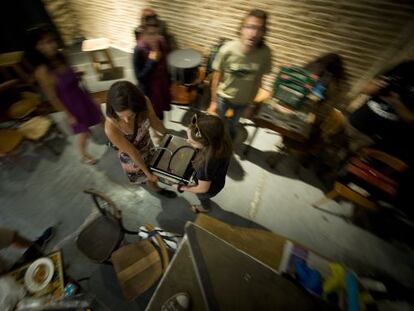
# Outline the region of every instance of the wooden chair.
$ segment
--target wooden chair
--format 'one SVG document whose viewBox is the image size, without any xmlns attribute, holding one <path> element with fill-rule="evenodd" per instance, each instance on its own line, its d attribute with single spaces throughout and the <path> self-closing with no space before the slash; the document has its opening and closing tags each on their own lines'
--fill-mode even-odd
<svg viewBox="0 0 414 311">
<path fill-rule="evenodd" d="M 14 129 L 0 129 L 0 160 L 10 163 L 18 165 L 24 167 L 21 160 L 16 155 L 18 148 L 22 142 L 24 137 L 20 132 Z"/>
<path fill-rule="evenodd" d="M 122 212 L 110 198 L 104 194 L 93 189 L 84 190 L 84 192 L 91 195 L 94 202 L 100 213 L 98 217 L 85 226 L 79 234 L 76 242 L 79 250 L 85 255 L 92 260 L 99 263 L 112 263 L 114 267 L 120 285 L 126 299 L 132 300 L 155 284 L 161 277 L 165 271 L 169 263 L 169 258 L 167 250 L 164 243 L 159 235 L 155 232 L 154 236 L 157 242 L 157 249 L 148 239 L 138 241 L 132 244 L 123 245 L 125 234 L 137 235 L 139 232 L 127 230 L 123 225 L 122 218 Z M 153 227 L 149 225 L 145 225 L 148 231 L 152 231 Z"/>
<path fill-rule="evenodd" d="M 26 118 L 34 112 L 35 112 L 41 103 L 40 96 L 36 95 L 38 94 L 30 93 L 31 94 L 26 93 L 27 95 L 22 99 L 18 101 L 11 105 L 7 112 L 8 117 L 12 119 L 19 120 L 25 119 Z"/>
<path fill-rule="evenodd" d="M 48 142 L 55 136 L 51 134 L 56 132 L 56 135 L 63 138 L 65 135 L 58 128 L 51 118 L 46 116 L 36 116 L 27 121 L 23 123 L 19 126 L 18 130 L 22 135 L 26 139 L 31 141 L 37 144 L 45 147 L 53 153 L 53 154 L 58 155 L 61 153 L 53 147 L 54 146 Z"/>
<path fill-rule="evenodd" d="M 361 207 L 371 210 L 375 210 L 379 207 L 375 201 L 375 198 L 371 198 L 365 190 L 356 185 L 352 184 L 347 185 L 339 181 L 335 181 L 333 190 L 327 193 L 323 198 L 312 204 L 313 207 L 317 208 L 331 200 L 336 200 L 340 198 L 343 198 Z M 395 183 L 389 176 L 395 173 L 401 173 L 405 171 L 409 168 L 407 164 L 399 159 L 381 151 L 369 148 L 363 148 L 359 154 L 360 158 L 368 157 L 378 161 L 386 165 L 386 168 L 379 172 L 372 170 L 366 174 L 371 174 L 376 177 L 380 177 L 385 183 L 389 182 L 389 187 L 393 187 Z"/>
<path fill-rule="evenodd" d="M 117 274 L 118 281 L 120 285 L 124 295 L 127 300 L 133 300 L 154 285 L 162 276 L 164 274 L 169 263 L 169 256 L 166 248 L 160 236 L 157 234 L 155 237 L 159 247 L 157 249 L 148 239 L 138 241 L 132 244 L 124 246 L 113 252 L 111 259 Z M 145 227 L 149 232 L 153 230 L 152 226 L 147 224 Z"/>
<path fill-rule="evenodd" d="M 24 57 L 24 51 L 14 51 L 16 52 L 11 52 L 0 54 L 0 73 L 6 80 L 10 80 L 18 78 L 19 84 L 23 85 L 27 85 L 34 90 L 35 88 L 35 80 L 32 74 L 30 73 L 33 69 Z"/>
</svg>

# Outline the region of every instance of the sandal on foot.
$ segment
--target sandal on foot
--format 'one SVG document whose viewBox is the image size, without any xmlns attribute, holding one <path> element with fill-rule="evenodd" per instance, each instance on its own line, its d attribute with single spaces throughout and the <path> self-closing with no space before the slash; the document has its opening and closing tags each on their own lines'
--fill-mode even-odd
<svg viewBox="0 0 414 311">
<path fill-rule="evenodd" d="M 208 213 L 212 210 L 207 208 L 205 208 L 201 205 L 191 205 L 191 209 L 194 213 L 198 214 L 196 213 Z"/>
<path fill-rule="evenodd" d="M 96 159 L 87 157 L 82 157 L 81 162 L 85 164 L 92 165 L 98 164 L 97 163 L 98 161 Z"/>
</svg>

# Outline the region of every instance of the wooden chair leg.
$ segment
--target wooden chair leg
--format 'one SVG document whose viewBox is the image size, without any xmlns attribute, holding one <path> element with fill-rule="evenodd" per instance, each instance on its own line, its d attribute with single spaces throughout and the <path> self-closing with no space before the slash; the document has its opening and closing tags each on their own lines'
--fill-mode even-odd
<svg viewBox="0 0 414 311">
<path fill-rule="evenodd" d="M 313 207 L 318 208 L 322 205 L 330 201 L 331 200 L 333 200 L 339 196 L 339 193 L 337 191 L 333 190 L 323 196 L 324 197 L 317 201 L 312 204 Z"/>
</svg>

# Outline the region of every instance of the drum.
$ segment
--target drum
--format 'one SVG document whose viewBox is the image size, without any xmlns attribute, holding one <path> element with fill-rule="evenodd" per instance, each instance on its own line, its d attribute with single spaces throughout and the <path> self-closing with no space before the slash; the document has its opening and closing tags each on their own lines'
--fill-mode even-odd
<svg viewBox="0 0 414 311">
<path fill-rule="evenodd" d="M 176 136 L 166 135 L 160 143 L 159 147 L 155 147 L 157 150 L 151 161 L 150 168 L 154 175 L 158 177 L 160 182 L 169 185 L 176 184 L 195 185 L 195 172 L 192 165 L 192 160 L 195 158 L 196 150 L 187 143 L 186 139 Z"/>
<path fill-rule="evenodd" d="M 198 67 L 202 62 L 202 58 L 201 54 L 196 51 L 192 49 L 181 49 L 171 52 L 168 56 L 168 64 L 170 68 L 171 76 L 173 82 L 177 82 L 179 84 L 191 84 L 195 81 L 197 77 Z"/>
</svg>

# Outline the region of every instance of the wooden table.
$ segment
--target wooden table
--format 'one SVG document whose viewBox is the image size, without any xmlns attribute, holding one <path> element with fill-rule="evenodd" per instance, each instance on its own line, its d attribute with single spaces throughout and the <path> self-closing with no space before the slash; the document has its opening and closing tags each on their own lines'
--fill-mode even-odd
<svg viewBox="0 0 414 311">
<path fill-rule="evenodd" d="M 251 137 L 247 142 L 247 145 L 243 153 L 247 155 L 250 150 L 250 147 L 254 140 L 260 128 L 264 128 L 269 129 L 278 133 L 285 139 L 291 140 L 300 144 L 303 144 L 309 140 L 311 133 L 312 127 L 315 121 L 315 114 L 309 109 L 298 111 L 293 110 L 281 104 L 272 98 L 268 98 L 259 104 L 254 115 L 249 119 L 253 121 L 256 128 Z"/>
<path fill-rule="evenodd" d="M 103 74 L 106 70 L 101 67 L 105 64 L 109 65 L 109 70 L 112 71 L 116 68 L 111 54 L 109 50 L 110 46 L 110 40 L 106 38 L 98 38 L 94 39 L 83 40 L 81 50 L 88 53 L 91 59 L 93 68 L 101 79 Z M 99 59 L 98 53 L 103 53 L 105 57 L 104 61 Z"/>
</svg>

